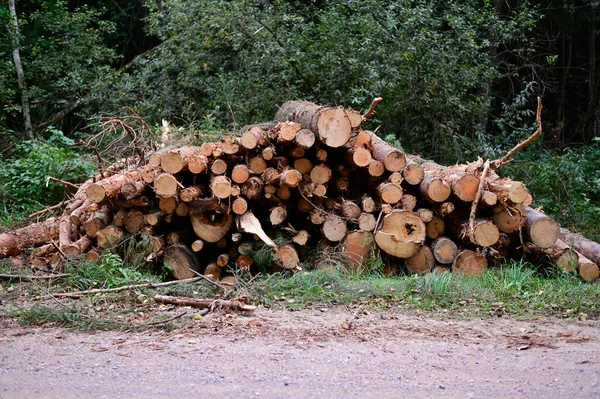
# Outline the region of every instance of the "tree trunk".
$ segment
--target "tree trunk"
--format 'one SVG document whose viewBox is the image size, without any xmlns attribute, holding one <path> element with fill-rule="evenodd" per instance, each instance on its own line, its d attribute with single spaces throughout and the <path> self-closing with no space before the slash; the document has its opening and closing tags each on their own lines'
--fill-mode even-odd
<svg viewBox="0 0 600 399">
<path fill-rule="evenodd" d="M 394 210 L 384 217 L 382 227 L 376 232 L 375 237 L 376 242 L 380 249 L 393 256 L 401 258 L 408 258 L 416 254 L 425 240 L 426 234 L 425 224 L 416 214 L 410 211 L 400 210 Z"/>
<path fill-rule="evenodd" d="M 529 207 L 525 207 L 527 214 L 524 229 L 526 239 L 527 238 L 537 246 L 541 248 L 551 248 L 556 242 L 560 235 L 560 225 L 555 220 L 544 214 Z"/>
<path fill-rule="evenodd" d="M 425 245 L 423 245 L 416 254 L 405 260 L 406 266 L 412 274 L 423 274 L 427 273 L 431 271 L 435 265 L 435 260 L 434 255 L 431 248 Z"/>
<path fill-rule="evenodd" d="M 578 234 L 570 232 L 566 229 L 562 228 L 560 231 L 560 239 L 573 248 L 585 257 L 589 259 L 596 264 L 600 266 L 600 244 L 584 237 Z"/>
<path fill-rule="evenodd" d="M 471 277 L 472 276 L 478 276 L 484 273 L 487 269 L 487 260 L 484 254 L 477 252 L 469 250 L 465 250 L 459 253 L 452 265 L 452 272 L 463 275 Z"/>
<path fill-rule="evenodd" d="M 222 215 L 220 214 L 203 212 L 198 210 L 191 210 L 189 215 L 191 219 L 194 231 L 198 237 L 206 242 L 215 243 L 225 236 L 232 226 L 233 220 L 233 215 Z"/>
<path fill-rule="evenodd" d="M 9 231 L 0 234 L 0 259 L 6 257 L 20 254 L 25 248 L 38 246 L 47 243 L 59 236 L 59 219 L 52 218 L 43 222 L 33 224 L 17 230 Z"/>
<path fill-rule="evenodd" d="M 19 89 L 21 93 L 22 110 L 24 122 L 25 134 L 25 139 L 30 140 L 34 139 L 31 119 L 30 108 L 27 86 L 26 85 L 23 68 L 20 55 L 19 30 L 17 12 L 16 14 L 15 0 L 8 0 L 8 3 L 11 16 L 11 22 L 10 24 L 12 28 L 9 33 L 10 35 L 14 61 L 17 77 Z"/>
</svg>

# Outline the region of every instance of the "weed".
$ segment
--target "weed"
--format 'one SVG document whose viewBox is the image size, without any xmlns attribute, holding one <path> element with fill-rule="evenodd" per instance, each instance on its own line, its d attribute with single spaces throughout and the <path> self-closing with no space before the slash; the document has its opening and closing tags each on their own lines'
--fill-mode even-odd
<svg viewBox="0 0 600 399">
<path fill-rule="evenodd" d="M 81 330 L 87 331 L 98 330 L 123 330 L 129 327 L 125 324 L 117 321 L 83 315 L 80 310 L 74 307 L 56 309 L 37 306 L 30 309 L 11 312 L 11 316 L 16 317 L 23 325 L 35 325 L 42 326 L 52 324 L 61 327 L 75 328 Z"/>
</svg>

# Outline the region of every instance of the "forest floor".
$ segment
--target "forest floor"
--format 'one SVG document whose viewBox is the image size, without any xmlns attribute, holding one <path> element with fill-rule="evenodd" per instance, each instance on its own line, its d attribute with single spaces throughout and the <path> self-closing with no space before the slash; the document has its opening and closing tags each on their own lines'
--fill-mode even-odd
<svg viewBox="0 0 600 399">
<path fill-rule="evenodd" d="M 98 331 L 87 333 L 53 327 L 22 327 L 6 312 L 0 319 L 0 398 L 160 398 L 263 397 L 267 398 L 442 397 L 511 397 L 582 398 L 600 397 L 600 322 L 596 320 L 580 321 L 541 317 L 519 320 L 505 316 L 465 320 L 458 316 L 442 312 L 427 315 L 397 306 L 382 310 L 367 310 L 361 307 L 339 306 L 331 307 L 315 306 L 297 311 L 260 308 L 247 316 L 213 312 L 204 317 L 188 318 L 187 322 L 173 330 L 156 329 L 140 332 Z"/>
</svg>

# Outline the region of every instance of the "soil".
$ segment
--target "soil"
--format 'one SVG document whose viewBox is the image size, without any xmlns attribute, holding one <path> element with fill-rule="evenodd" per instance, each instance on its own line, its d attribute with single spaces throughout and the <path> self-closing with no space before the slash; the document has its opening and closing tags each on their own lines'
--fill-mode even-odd
<svg viewBox="0 0 600 399">
<path fill-rule="evenodd" d="M 196 311 L 183 308 L 190 323 L 175 331 L 153 331 L 142 333 L 107 332 L 82 333 L 55 328 L 25 328 L 6 318 L 0 320 L 0 398 L 235 398 L 239 397 L 290 398 L 377 398 L 420 397 L 585 398 L 600 397 L 600 321 L 569 321 L 547 318 L 519 321 L 506 317 L 469 321 L 409 314 L 401 309 L 372 312 L 341 307 L 294 311 L 276 311 L 261 308 L 249 315 L 210 314 L 198 320 L 190 318 Z"/>
</svg>

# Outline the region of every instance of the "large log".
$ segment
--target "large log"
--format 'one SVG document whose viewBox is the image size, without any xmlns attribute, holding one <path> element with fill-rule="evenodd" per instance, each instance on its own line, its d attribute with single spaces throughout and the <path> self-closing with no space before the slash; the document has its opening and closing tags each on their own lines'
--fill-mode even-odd
<svg viewBox="0 0 600 399">
<path fill-rule="evenodd" d="M 383 226 L 375 233 L 375 240 L 380 249 L 389 254 L 401 258 L 408 258 L 416 254 L 424 242 L 426 235 L 426 227 L 422 220 L 414 212 L 403 210 L 394 210 L 383 218 Z"/>
<path fill-rule="evenodd" d="M 528 239 L 540 248 L 551 248 L 556 242 L 560 235 L 560 225 L 553 219 L 541 212 L 535 210 L 529 207 L 525 207 L 527 213 L 526 220 L 524 227 L 525 238 Z"/>
<path fill-rule="evenodd" d="M 204 241 L 210 243 L 215 243 L 224 237 L 231 228 L 233 221 L 233 215 L 229 215 L 207 212 L 200 210 L 192 209 L 189 213 L 193 229 L 197 236 Z"/>
<path fill-rule="evenodd" d="M 354 231 L 349 233 L 348 233 L 342 242 L 342 252 L 350 266 L 357 270 L 362 264 L 362 263 L 372 255 L 374 244 L 373 236 L 371 233 L 364 231 Z"/>
<path fill-rule="evenodd" d="M 34 247 L 47 243 L 59 236 L 59 219 L 51 218 L 43 222 L 32 224 L 28 226 L 15 230 L 5 232 L 0 234 L 0 258 L 3 258 L 20 254 L 25 248 Z"/>
<path fill-rule="evenodd" d="M 485 254 L 469 250 L 464 250 L 458 254 L 452 265 L 452 272 L 463 275 L 473 277 L 482 275 L 487 269 L 487 260 Z"/>
<path fill-rule="evenodd" d="M 560 230 L 560 239 L 573 248 L 578 252 L 596 264 L 600 266 L 600 244 L 589 239 L 579 234 L 573 233 L 566 229 L 562 228 Z"/>
<path fill-rule="evenodd" d="M 187 246 L 180 244 L 176 244 L 165 248 L 163 260 L 169 271 L 173 277 L 179 280 L 192 278 L 196 275 L 193 271 L 199 272 L 199 265 L 198 261 L 191 250 Z"/>
<path fill-rule="evenodd" d="M 427 273 L 431 271 L 435 265 L 435 260 L 434 255 L 430 247 L 423 245 L 417 253 L 409 258 L 405 259 L 406 266 L 412 274 L 422 274 Z"/>
<path fill-rule="evenodd" d="M 373 133 L 370 133 L 371 137 L 372 153 L 373 159 L 382 163 L 387 171 L 392 172 L 397 172 L 402 171 L 406 164 L 406 157 L 404 153 L 381 139 Z"/>
<path fill-rule="evenodd" d="M 300 123 L 303 129 L 308 129 L 316 134 L 321 142 L 330 147 L 340 147 L 347 143 L 350 137 L 352 129 L 351 123 L 346 111 L 342 108 L 335 108 L 324 106 L 320 106 L 311 102 L 297 101 L 290 101 L 283 104 L 277 113 L 275 119 L 282 122 L 289 121 Z"/>
</svg>

